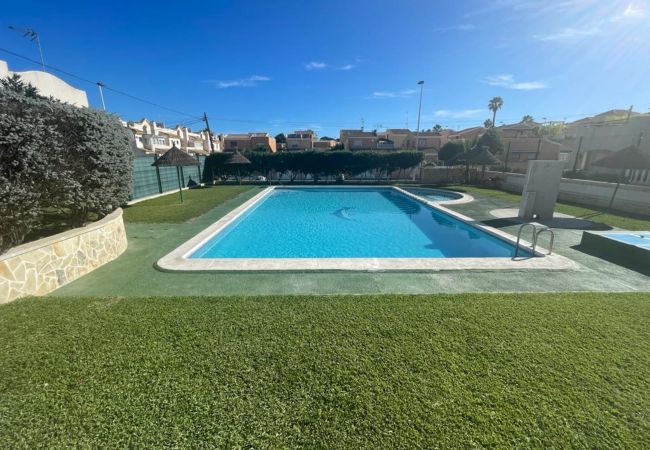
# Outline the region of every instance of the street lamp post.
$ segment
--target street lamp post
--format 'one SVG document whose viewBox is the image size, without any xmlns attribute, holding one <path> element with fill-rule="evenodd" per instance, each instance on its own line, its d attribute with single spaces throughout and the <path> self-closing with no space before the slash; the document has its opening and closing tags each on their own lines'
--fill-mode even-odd
<svg viewBox="0 0 650 450">
<path fill-rule="evenodd" d="M 419 149 L 419 141 L 420 123 L 420 119 L 422 102 L 422 98 L 424 81 L 420 81 L 417 83 L 420 87 L 420 95 L 419 100 L 418 117 L 417 121 L 416 138 L 416 145 L 415 150 L 418 151 Z"/>
<path fill-rule="evenodd" d="M 24 37 L 27 37 L 31 42 L 36 41 L 41 61 L 42 69 L 45 73 L 45 65 L 44 60 L 39 34 L 34 30 L 30 28 L 22 28 L 11 26 L 7 27 L 13 31 L 22 32 Z"/>
<path fill-rule="evenodd" d="M 103 83 L 99 82 L 95 83 L 97 84 L 99 90 L 102 106 L 103 110 L 106 111 L 105 101 L 104 100 L 103 89 L 105 86 Z"/>
</svg>

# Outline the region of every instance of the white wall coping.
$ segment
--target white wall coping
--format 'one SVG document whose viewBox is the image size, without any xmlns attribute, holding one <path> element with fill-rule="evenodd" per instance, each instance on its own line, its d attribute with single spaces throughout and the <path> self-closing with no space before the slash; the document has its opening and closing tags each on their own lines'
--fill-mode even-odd
<svg viewBox="0 0 650 450">
<path fill-rule="evenodd" d="M 116 210 L 99 220 L 85 225 L 81 227 L 76 228 L 30 242 L 13 247 L 6 252 L 0 255 L 0 261 L 7 260 L 26 253 L 64 241 L 71 239 L 76 237 L 99 229 L 116 220 L 121 219 L 123 212 L 121 208 L 117 208 Z"/>
</svg>

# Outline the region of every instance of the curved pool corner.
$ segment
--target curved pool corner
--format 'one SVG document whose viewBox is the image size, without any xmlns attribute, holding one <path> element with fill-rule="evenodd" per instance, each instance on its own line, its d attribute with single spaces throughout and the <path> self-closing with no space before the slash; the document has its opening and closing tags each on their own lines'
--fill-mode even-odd
<svg viewBox="0 0 650 450">
<path fill-rule="evenodd" d="M 474 199 L 471 195 L 461 192 L 442 189 L 419 187 L 400 187 L 400 189 L 434 204 L 447 205 L 462 204 L 474 201 Z"/>
</svg>

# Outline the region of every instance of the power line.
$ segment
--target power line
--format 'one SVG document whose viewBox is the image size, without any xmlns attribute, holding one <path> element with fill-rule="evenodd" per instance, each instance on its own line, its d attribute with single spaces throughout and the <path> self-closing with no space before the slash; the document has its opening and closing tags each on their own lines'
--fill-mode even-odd
<svg viewBox="0 0 650 450">
<path fill-rule="evenodd" d="M 187 113 L 147 100 L 111 87 L 101 83 L 101 86 L 105 89 L 143 103 L 181 115 L 197 119 L 202 119 L 199 116 Z M 76 79 L 93 85 L 97 85 L 98 81 L 93 81 L 65 70 L 46 64 L 42 65 L 54 71 L 55 71 Z M 41 63 L 33 59 L 1 47 L 0 46 L 0 51 L 7 53 L 14 56 L 40 65 Z"/>
</svg>

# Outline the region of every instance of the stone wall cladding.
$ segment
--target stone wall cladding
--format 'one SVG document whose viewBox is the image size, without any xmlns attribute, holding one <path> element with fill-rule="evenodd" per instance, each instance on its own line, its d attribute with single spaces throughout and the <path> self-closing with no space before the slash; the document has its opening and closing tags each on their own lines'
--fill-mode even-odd
<svg viewBox="0 0 650 450">
<path fill-rule="evenodd" d="M 78 278 L 117 257 L 127 249 L 127 238 L 120 208 L 106 217 L 89 225 L 15 247 L 0 256 L 0 304 L 9 302 L 23 296 L 34 295 L 44 295 Z"/>
</svg>

